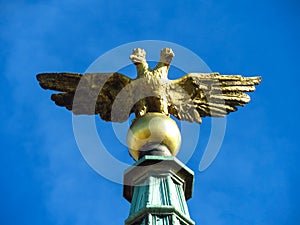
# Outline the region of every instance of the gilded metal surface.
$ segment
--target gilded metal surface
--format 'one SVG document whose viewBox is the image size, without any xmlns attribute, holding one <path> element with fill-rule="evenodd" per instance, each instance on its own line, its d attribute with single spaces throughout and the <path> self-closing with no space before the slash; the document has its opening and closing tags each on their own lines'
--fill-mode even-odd
<svg viewBox="0 0 300 225">
<path fill-rule="evenodd" d="M 147 149 L 147 144 L 155 143 L 148 147 L 153 148 L 154 144 L 161 145 L 165 145 L 173 156 L 177 154 L 179 150 L 181 142 L 181 136 L 180 131 L 177 125 L 174 120 L 167 116 L 161 113 L 147 113 L 147 114 L 139 118 L 133 122 L 128 132 L 127 137 L 127 143 L 131 156 L 136 160 L 138 160 L 140 155 L 140 151 L 146 151 L 152 149 Z"/>
<path fill-rule="evenodd" d="M 253 92 L 255 88 L 261 81 L 261 77 L 245 77 L 238 75 L 221 75 L 218 73 L 190 73 L 176 80 L 169 80 L 167 77 L 170 64 L 174 55 L 173 51 L 168 48 L 162 50 L 159 62 L 154 69 L 150 69 L 146 61 L 146 52 L 142 49 L 135 49 L 130 57 L 137 69 L 137 79 L 131 79 L 126 76 L 119 73 L 95 73 L 85 74 L 63 73 L 48 73 L 38 74 L 37 78 L 42 88 L 62 92 L 57 94 L 53 94 L 51 98 L 57 105 L 65 107 L 70 110 L 75 114 L 99 114 L 103 120 L 107 121 L 120 122 L 126 121 L 131 113 L 135 113 L 136 117 L 140 117 L 150 112 L 158 112 L 168 116 L 172 113 L 177 119 L 193 122 L 201 123 L 201 117 L 211 116 L 218 117 L 222 117 L 237 110 L 237 106 L 244 106 L 250 101 L 250 97 L 244 92 Z M 75 102 L 73 100 L 76 95 Z"/>
</svg>

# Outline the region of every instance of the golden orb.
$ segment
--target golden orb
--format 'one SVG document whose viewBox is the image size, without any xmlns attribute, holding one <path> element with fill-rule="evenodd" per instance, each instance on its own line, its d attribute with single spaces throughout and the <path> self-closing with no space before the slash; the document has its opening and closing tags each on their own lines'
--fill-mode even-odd
<svg viewBox="0 0 300 225">
<path fill-rule="evenodd" d="M 143 116 L 135 120 L 128 131 L 127 136 L 127 143 L 131 156 L 137 161 L 141 156 L 145 155 L 147 151 L 155 150 L 163 152 L 166 156 L 166 151 L 169 156 L 174 156 L 178 153 L 181 143 L 181 136 L 180 131 L 175 121 L 169 117 L 161 113 L 148 113 Z"/>
</svg>

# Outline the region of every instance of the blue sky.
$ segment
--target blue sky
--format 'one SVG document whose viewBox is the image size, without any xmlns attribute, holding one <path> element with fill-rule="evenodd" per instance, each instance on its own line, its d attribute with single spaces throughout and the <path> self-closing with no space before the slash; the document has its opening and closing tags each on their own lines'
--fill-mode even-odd
<svg viewBox="0 0 300 225">
<path fill-rule="evenodd" d="M 0 40 L 1 104 L 1 115 L 0 200 L 0 224 L 70 225 L 121 224 L 128 216 L 130 204 L 122 197 L 122 186 L 100 176 L 86 163 L 77 147 L 73 132 L 71 113 L 54 105 L 50 100 L 50 92 L 41 90 L 34 76 L 40 72 L 66 71 L 83 73 L 94 60 L 107 51 L 125 43 L 142 40 L 162 40 L 176 43 L 190 49 L 203 59 L 212 70 L 225 74 L 261 75 L 264 81 L 251 96 L 253 102 L 228 117 L 225 138 L 220 152 L 213 164 L 205 172 L 199 172 L 198 167 L 210 133 L 210 119 L 204 119 L 197 149 L 187 164 L 195 173 L 194 196 L 188 203 L 192 219 L 198 224 L 231 225 L 251 224 L 262 225 L 299 224 L 300 178 L 298 161 L 299 157 L 299 77 L 298 73 L 300 45 L 299 2 L 290 0 L 220 1 L 213 0 L 201 1 L 133 1 L 59 0 L 39 1 L 13 0 L 0 3 Z M 126 152 L 126 147 L 119 144 L 114 138 L 107 137 L 107 143 L 113 155 L 127 163 L 133 163 Z M 111 126 L 98 121 L 98 133 L 108 133 Z"/>
</svg>

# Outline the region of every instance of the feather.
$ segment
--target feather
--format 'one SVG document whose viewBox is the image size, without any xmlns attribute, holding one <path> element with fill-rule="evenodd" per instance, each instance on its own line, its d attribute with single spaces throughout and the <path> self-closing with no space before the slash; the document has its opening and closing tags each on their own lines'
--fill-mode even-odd
<svg viewBox="0 0 300 225">
<path fill-rule="evenodd" d="M 171 80 L 168 96 L 170 108 L 170 112 L 177 118 L 189 118 L 185 120 L 201 123 L 201 121 L 193 114 L 189 116 L 184 115 L 196 109 L 200 116 L 201 117 L 211 116 L 222 117 L 237 110 L 237 106 L 243 106 L 250 102 L 250 96 L 243 92 L 251 92 L 255 91 L 255 86 L 261 83 L 261 77 L 244 77 L 240 75 L 221 75 L 218 73 L 190 73 L 176 80 Z"/>
<path fill-rule="evenodd" d="M 118 94 L 125 86 L 131 82 L 131 79 L 119 73 L 89 73 L 85 74 L 67 73 L 42 73 L 37 75 L 37 78 L 42 88 L 62 92 L 57 94 L 52 94 L 51 99 L 59 106 L 65 107 L 66 109 L 71 110 L 75 114 L 86 114 L 88 115 L 99 114 L 104 121 L 122 122 L 128 119 L 130 113 L 124 116 L 124 111 L 120 105 L 120 110 L 117 109 L 118 114 L 111 119 L 111 112 L 113 103 Z"/>
</svg>

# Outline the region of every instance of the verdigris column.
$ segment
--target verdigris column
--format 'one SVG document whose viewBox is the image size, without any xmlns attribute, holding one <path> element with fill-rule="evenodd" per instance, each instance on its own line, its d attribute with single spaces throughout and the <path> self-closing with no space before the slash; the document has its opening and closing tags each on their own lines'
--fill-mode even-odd
<svg viewBox="0 0 300 225">
<path fill-rule="evenodd" d="M 190 225 L 194 224 L 190 217 L 186 201 L 192 196 L 193 182 L 193 172 L 177 159 L 172 156 L 145 155 L 144 157 L 139 160 L 131 167 L 125 171 L 123 195 L 131 203 L 131 207 L 129 216 L 125 223 L 127 225 L 166 225 L 170 224 L 179 225 Z"/>
</svg>

